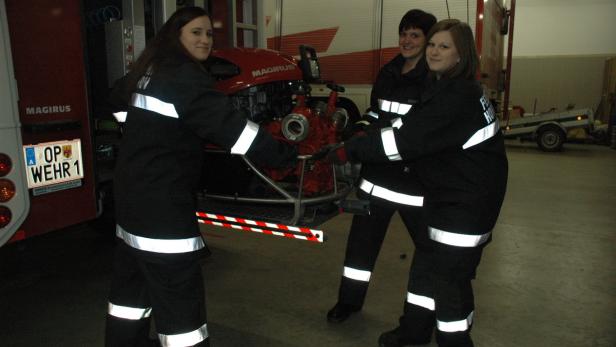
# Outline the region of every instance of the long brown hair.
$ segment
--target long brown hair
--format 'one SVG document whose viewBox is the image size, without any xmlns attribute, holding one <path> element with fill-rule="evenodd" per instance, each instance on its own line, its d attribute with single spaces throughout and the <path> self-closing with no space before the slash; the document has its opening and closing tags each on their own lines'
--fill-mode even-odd
<svg viewBox="0 0 616 347">
<path fill-rule="evenodd" d="M 150 69 L 155 72 L 163 61 L 177 57 L 184 57 L 192 60 L 201 67 L 202 65 L 190 55 L 183 45 L 180 40 L 181 30 L 183 26 L 196 18 L 204 16 L 209 17 L 209 13 L 204 9 L 200 7 L 185 7 L 176 11 L 165 23 L 153 39 L 149 42 L 147 46 L 133 65 L 128 76 L 127 89 L 131 93 L 135 90 L 138 80 Z"/>
<path fill-rule="evenodd" d="M 427 43 L 437 32 L 446 31 L 450 32 L 455 46 L 458 52 L 460 59 L 459 63 L 441 75 L 447 78 L 475 79 L 477 70 L 479 66 L 479 60 L 472 31 L 469 25 L 456 19 L 447 19 L 438 22 L 433 26 L 428 34 Z"/>
</svg>

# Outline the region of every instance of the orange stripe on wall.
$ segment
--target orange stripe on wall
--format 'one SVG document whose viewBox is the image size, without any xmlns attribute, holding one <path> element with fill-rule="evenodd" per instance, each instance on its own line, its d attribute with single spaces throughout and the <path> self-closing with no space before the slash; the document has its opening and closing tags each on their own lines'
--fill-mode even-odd
<svg viewBox="0 0 616 347">
<path fill-rule="evenodd" d="M 299 45 L 307 45 L 313 47 L 317 53 L 322 52 L 326 52 L 329 48 L 334 37 L 338 31 L 338 27 L 333 27 L 318 30 L 298 33 L 294 34 L 272 37 L 267 39 L 267 46 L 269 49 L 273 49 L 289 55 L 298 55 L 299 49 Z"/>
<path fill-rule="evenodd" d="M 386 63 L 399 53 L 399 47 L 392 47 L 379 50 L 373 50 L 321 57 L 319 59 L 323 79 L 329 81 L 334 81 L 340 84 L 370 84 L 374 83 L 379 70 Z"/>
</svg>

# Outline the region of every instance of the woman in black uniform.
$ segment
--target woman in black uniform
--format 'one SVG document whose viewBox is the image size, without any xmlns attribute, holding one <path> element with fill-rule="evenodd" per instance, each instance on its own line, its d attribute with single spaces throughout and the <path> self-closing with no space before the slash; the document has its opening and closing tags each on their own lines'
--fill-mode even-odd
<svg viewBox="0 0 616 347">
<path fill-rule="evenodd" d="M 478 60 L 472 31 L 467 24 L 452 19 L 439 22 L 429 31 L 426 59 L 431 72 L 431 78 L 418 106 L 410 111 L 400 128 L 391 127 L 382 129 L 379 133 L 355 137 L 328 153 L 327 158 L 332 161 L 384 162 L 406 160 L 412 161 L 414 170 L 424 192 L 424 210 L 427 226 L 425 233 L 428 244 L 417 245 L 411 268 L 409 291 L 406 301 L 411 305 L 401 318 L 399 327 L 380 336 L 379 345 L 386 347 L 429 343 L 435 325 L 438 346 L 473 347 L 470 334 L 474 313 L 474 301 L 471 283 L 480 260 L 483 248 L 490 240 L 505 195 L 508 168 L 503 139 L 494 110 L 476 79 Z"/>
<path fill-rule="evenodd" d="M 164 346 L 209 346 L 205 306 L 204 287 L 199 258 L 205 246 L 198 228 L 194 193 L 198 185 L 203 165 L 203 140 L 215 143 L 235 154 L 246 155 L 256 161 L 273 167 L 291 165 L 295 162 L 296 152 L 294 148 L 276 141 L 256 124 L 233 112 L 226 97 L 214 88 L 214 80 L 200 64 L 207 59 L 212 49 L 212 25 L 208 13 L 200 7 L 188 7 L 179 10 L 171 16 L 112 94 L 116 104 L 124 104 L 127 113 L 114 180 L 117 228 L 116 233 L 121 240 L 114 261 L 114 272 L 108 306 L 106 337 L 106 346 L 139 346 L 148 344 L 149 318 L 153 313 L 160 343 Z"/>
<path fill-rule="evenodd" d="M 370 201 L 370 213 L 366 215 L 354 215 L 349 233 L 337 303 L 327 314 L 328 321 L 336 323 L 344 321 L 353 313 L 361 309 L 365 299 L 373 270 L 390 222 L 396 210 L 416 243 L 422 241 L 417 238 L 416 232 L 423 229 L 423 218 L 421 210 L 423 203 L 423 194 L 407 162 L 398 161 L 389 163 L 367 164 L 362 165 L 361 178 L 357 193 L 360 198 Z M 371 107 L 360 123 L 370 123 L 366 128 L 377 130 L 384 127 L 400 127 L 410 109 L 418 102 L 428 71 L 424 56 L 427 34 L 436 21 L 433 15 L 417 9 L 411 9 L 403 16 L 399 24 L 399 43 L 400 53 L 381 68 L 371 92 Z"/>
</svg>

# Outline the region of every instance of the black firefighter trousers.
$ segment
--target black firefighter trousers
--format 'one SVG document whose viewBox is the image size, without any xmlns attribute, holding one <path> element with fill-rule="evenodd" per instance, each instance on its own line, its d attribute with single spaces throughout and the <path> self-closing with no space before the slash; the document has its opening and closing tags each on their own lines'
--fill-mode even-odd
<svg viewBox="0 0 616 347">
<path fill-rule="evenodd" d="M 205 295 L 203 278 L 200 263 L 201 251 L 177 254 L 164 254 L 142 251 L 131 247 L 120 241 L 117 247 L 113 265 L 113 275 L 109 299 L 109 306 L 128 308 L 129 312 L 141 309 L 150 309 L 155 322 L 156 330 L 163 346 L 167 346 L 165 337 L 195 331 L 206 324 Z M 106 326 L 105 347 L 152 346 L 153 342 L 149 339 L 150 323 L 150 315 L 146 314 L 139 318 L 127 319 L 108 314 Z M 207 335 L 204 341 L 186 344 L 186 346 L 209 346 Z"/>
<path fill-rule="evenodd" d="M 429 340 L 438 322 L 460 321 L 469 318 L 469 313 L 474 312 L 474 298 L 471 282 L 475 277 L 475 273 L 481 257 L 483 247 L 463 248 L 441 244 L 429 239 L 423 209 L 411 207 L 391 207 L 380 204 L 371 204 L 371 215 L 354 215 L 348 239 L 344 265 L 346 267 L 372 272 L 393 214 L 398 211 L 415 245 L 415 249 L 409 273 L 407 288 L 408 292 L 404 302 L 404 312 L 399 321 L 400 327 L 408 340 L 421 341 Z M 364 302 L 370 280 L 357 280 L 342 276 L 339 291 L 339 302 L 361 308 Z M 460 331 L 436 331 L 437 343 L 443 347 L 469 347 L 473 345 L 470 335 L 472 320 L 471 316 L 468 329 Z M 408 296 L 417 296 L 431 299 L 434 305 L 418 305 L 409 301 Z"/>
<path fill-rule="evenodd" d="M 373 270 L 390 222 L 395 212 L 398 211 L 411 237 L 416 244 L 426 242 L 427 234 L 423 215 L 420 207 L 407 207 L 371 200 L 370 215 L 354 215 L 348 237 L 344 265 L 345 269 L 359 270 L 371 274 Z M 344 275 L 341 279 L 338 302 L 359 308 L 363 306 L 369 283 L 369 279 L 354 279 Z"/>
</svg>

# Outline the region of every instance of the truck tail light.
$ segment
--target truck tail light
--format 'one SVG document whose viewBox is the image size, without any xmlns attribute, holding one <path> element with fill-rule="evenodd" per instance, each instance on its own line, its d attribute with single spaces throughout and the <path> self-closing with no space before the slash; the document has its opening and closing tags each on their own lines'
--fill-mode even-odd
<svg viewBox="0 0 616 347">
<path fill-rule="evenodd" d="M 12 162 L 9 156 L 3 153 L 0 153 L 0 177 L 4 177 L 5 176 L 11 171 L 12 167 Z"/>
<path fill-rule="evenodd" d="M 12 218 L 12 214 L 9 208 L 8 208 L 4 206 L 0 206 L 0 228 L 2 228 L 9 224 Z"/>
<path fill-rule="evenodd" d="M 0 202 L 4 203 L 10 200 L 15 194 L 15 186 L 13 182 L 7 179 L 0 179 Z"/>
</svg>

